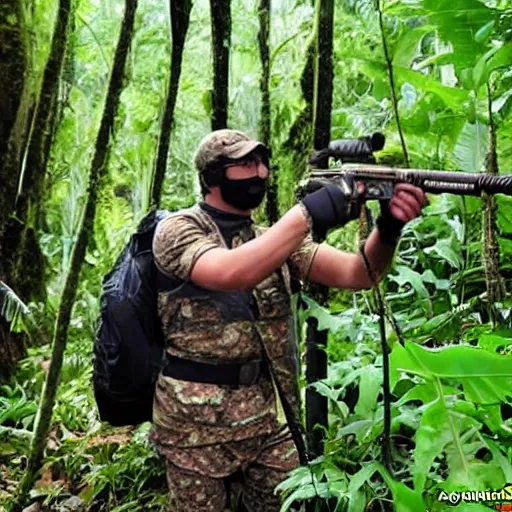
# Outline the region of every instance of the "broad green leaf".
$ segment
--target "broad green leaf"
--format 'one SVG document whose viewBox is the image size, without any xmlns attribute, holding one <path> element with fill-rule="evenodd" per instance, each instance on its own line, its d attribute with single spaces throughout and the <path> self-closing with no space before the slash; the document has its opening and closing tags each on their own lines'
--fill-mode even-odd
<svg viewBox="0 0 512 512">
<path fill-rule="evenodd" d="M 482 348 L 489 351 L 494 352 L 501 347 L 512 345 L 512 337 L 506 337 L 500 336 L 496 334 L 484 334 L 479 337 L 478 341 L 478 345 Z"/>
<path fill-rule="evenodd" d="M 493 460 L 498 464 L 503 472 L 506 482 L 512 482 L 512 465 L 511 461 L 506 458 L 501 451 L 498 444 L 494 441 L 490 439 L 483 439 L 489 448 L 493 456 Z"/>
<path fill-rule="evenodd" d="M 376 463 L 371 463 L 366 465 L 354 475 L 350 477 L 350 482 L 348 488 L 349 501 L 348 508 L 348 512 L 363 512 L 366 508 L 366 498 L 364 493 L 360 491 L 364 484 L 371 479 L 375 472 L 379 470 Z"/>
<path fill-rule="evenodd" d="M 283 503 L 281 507 L 280 512 L 289 512 L 291 506 L 294 501 L 300 501 L 311 498 L 317 496 L 321 498 L 327 498 L 329 495 L 327 485 L 326 483 L 316 483 L 316 485 L 309 483 L 299 488 L 294 490 L 287 498 Z"/>
<path fill-rule="evenodd" d="M 336 435 L 337 439 L 350 434 L 357 434 L 358 438 L 361 438 L 366 436 L 368 432 L 372 427 L 374 422 L 371 420 L 361 420 L 350 423 L 338 430 Z M 364 432 L 364 434 L 361 433 Z"/>
<path fill-rule="evenodd" d="M 395 265 L 393 269 L 399 274 L 397 275 L 393 274 L 389 275 L 389 279 L 395 281 L 401 286 L 409 283 L 419 296 L 425 298 L 429 296 L 428 290 L 426 288 L 423 282 L 421 274 L 410 268 L 402 265 Z"/>
<path fill-rule="evenodd" d="M 378 464 L 374 462 L 366 465 L 354 475 L 350 477 L 350 482 L 348 488 L 349 492 L 353 492 L 359 490 L 373 475 L 378 469 Z"/>
<path fill-rule="evenodd" d="M 425 384 L 419 384 L 415 386 L 402 396 L 394 405 L 399 406 L 406 404 L 407 402 L 414 401 L 418 400 L 425 404 L 431 402 L 435 400 L 437 396 L 437 392 L 433 382 L 428 382 Z"/>
<path fill-rule="evenodd" d="M 470 427 L 478 425 L 477 421 L 467 416 L 448 410 L 443 399 L 439 399 L 428 406 L 422 417 L 420 426 L 415 435 L 416 446 L 414 452 L 414 460 L 413 473 L 415 490 L 423 492 L 429 471 L 434 461 L 443 451 L 448 443 L 452 443 L 454 447 L 454 452 L 458 455 L 461 467 L 467 467 L 466 455 L 461 450 L 462 442 L 460 438 L 461 434 Z"/>
<path fill-rule="evenodd" d="M 381 388 L 382 376 L 382 372 L 374 366 L 367 366 L 362 374 L 359 383 L 359 398 L 355 408 L 355 413 L 362 418 L 367 418 L 372 416 L 372 414 L 376 407 L 377 403 L 377 398 Z"/>
<path fill-rule="evenodd" d="M 450 346 L 439 349 L 427 349 L 407 341 L 405 347 L 395 344 L 389 360 L 393 368 L 419 375 L 427 379 L 444 378 L 454 379 L 462 383 L 466 395 L 468 399 L 481 404 L 489 404 L 507 400 L 507 397 L 512 396 L 512 356 L 505 356 L 492 353 L 478 348 L 466 346 Z"/>
<path fill-rule="evenodd" d="M 484 446 L 480 443 L 471 447 L 466 443 L 462 446 L 466 454 L 466 462 L 461 458 L 455 448 L 451 445 L 446 448 L 446 457 L 450 470 L 449 476 L 444 483 L 447 489 L 453 490 L 462 488 L 467 490 L 501 488 L 506 482 L 502 472 L 498 465 L 494 462 L 486 463 L 475 458 L 476 451 Z"/>
<path fill-rule="evenodd" d="M 512 66 L 512 42 L 508 42 L 502 46 L 499 50 L 492 54 L 487 61 L 486 68 L 487 77 L 491 72 L 500 68 Z"/>
<path fill-rule="evenodd" d="M 319 394 L 325 396 L 334 403 L 342 417 L 345 417 L 349 415 L 349 411 L 348 406 L 338 397 L 343 391 L 343 387 L 338 389 L 332 388 L 325 383 L 326 382 L 318 381 L 311 384 L 310 383 L 310 387 L 314 388 Z"/>
<path fill-rule="evenodd" d="M 419 53 L 419 48 L 422 38 L 427 34 L 433 31 L 436 28 L 428 25 L 421 25 L 423 26 L 416 27 L 411 30 L 407 30 L 397 43 L 393 57 L 393 66 L 401 66 L 406 68 L 410 67 L 413 60 Z"/>
<path fill-rule="evenodd" d="M 411 489 L 402 483 L 394 480 L 383 466 L 379 464 L 378 469 L 386 484 L 392 492 L 393 498 L 394 510 L 397 512 L 426 512 L 426 507 L 420 492 Z"/>
<path fill-rule="evenodd" d="M 498 223 L 500 230 L 506 233 L 512 233 L 512 197 L 502 195 L 498 195 L 497 198 L 498 208 L 497 217 Z"/>
<path fill-rule="evenodd" d="M 467 172 L 473 172 L 477 173 L 482 171 L 484 163 L 488 150 L 488 127 L 478 121 L 474 123 L 466 123 L 460 135 L 454 150 L 454 155 L 455 161 L 461 170 Z"/>
<path fill-rule="evenodd" d="M 434 246 L 430 247 L 424 249 L 425 253 L 433 255 L 448 262 L 451 266 L 457 269 L 460 269 L 462 262 L 462 256 L 453 248 L 456 244 L 452 238 L 450 239 L 443 239 L 437 240 Z"/>
<path fill-rule="evenodd" d="M 348 505 L 347 512 L 364 512 L 367 508 L 367 502 L 368 500 L 366 495 L 363 491 L 359 490 L 349 494 L 349 501 Z"/>
<path fill-rule="evenodd" d="M 504 67 L 508 67 L 512 66 L 512 43 L 508 43 L 500 47 L 496 46 L 489 51 L 479 59 L 473 71 L 474 88 L 477 90 L 490 79 L 488 78 L 492 72 Z"/>
<path fill-rule="evenodd" d="M 443 313 L 432 318 L 425 322 L 421 326 L 421 332 L 428 333 L 440 327 L 448 322 L 453 320 L 454 314 L 450 311 Z"/>
<path fill-rule="evenodd" d="M 286 479 L 279 483 L 279 484 L 276 488 L 277 491 L 285 491 L 296 488 L 303 487 L 304 485 L 311 484 L 315 477 L 312 468 L 308 466 L 302 466 L 293 470 Z"/>
<path fill-rule="evenodd" d="M 346 322 L 346 320 L 330 313 L 327 309 L 321 306 L 309 297 L 303 294 L 303 298 L 308 305 L 308 309 L 305 315 L 304 320 L 311 316 L 318 320 L 318 331 L 328 330 L 334 333 L 344 326 Z"/>
<path fill-rule="evenodd" d="M 407 82 L 411 84 L 418 90 L 424 93 L 430 93 L 435 95 L 449 107 L 456 111 L 460 110 L 460 105 L 467 101 L 469 97 L 468 91 L 463 90 L 442 85 L 440 82 L 421 73 L 401 66 L 396 66 L 394 69 L 397 85 L 400 87 Z M 387 69 L 385 63 L 381 62 L 361 59 L 348 54 L 343 57 L 361 60 L 362 66 L 370 76 L 382 78 L 387 76 Z"/>
<path fill-rule="evenodd" d="M 475 41 L 479 43 L 485 43 L 493 32 L 495 23 L 494 21 L 490 21 L 479 29 L 475 35 Z"/>
<path fill-rule="evenodd" d="M 475 40 L 475 34 L 485 25 L 495 18 L 494 11 L 478 0 L 424 0 L 423 4 L 425 11 L 427 23 L 437 25 L 439 38 L 453 47 L 455 59 L 454 64 L 458 70 L 473 66 L 477 57 L 485 51 L 485 46 Z"/>
<path fill-rule="evenodd" d="M 488 67 L 488 62 L 492 57 L 495 53 L 499 51 L 499 47 L 494 47 L 483 55 L 477 62 L 473 70 L 473 87 L 477 92 L 481 86 L 487 82 L 489 74 Z"/>
</svg>

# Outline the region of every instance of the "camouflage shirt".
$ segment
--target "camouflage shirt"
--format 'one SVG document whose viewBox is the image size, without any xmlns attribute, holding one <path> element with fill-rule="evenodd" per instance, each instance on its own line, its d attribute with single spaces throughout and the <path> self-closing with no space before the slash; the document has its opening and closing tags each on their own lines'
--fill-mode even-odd
<svg viewBox="0 0 512 512">
<path fill-rule="evenodd" d="M 226 292 L 210 291 L 195 285 L 190 279 L 192 268 L 198 258 L 210 249 L 229 247 L 230 240 L 224 238 L 219 228 L 221 212 L 206 205 L 194 207 L 167 218 L 158 227 L 153 246 L 156 263 L 161 272 L 170 279 L 172 286 L 166 289 L 159 289 L 158 308 L 163 329 L 167 352 L 171 355 L 190 360 L 209 363 L 241 363 L 263 359 L 262 345 L 271 359 L 274 372 L 293 407 L 298 409 L 297 362 L 297 351 L 291 307 L 291 277 L 301 280 L 306 278 L 318 246 L 309 236 L 281 268 L 271 274 L 248 292 Z M 241 440 L 272 432 L 276 429 L 276 403 L 272 381 L 262 377 L 257 384 L 233 389 L 227 386 L 188 382 L 160 375 L 155 393 L 153 439 L 162 451 L 167 447 L 194 447 Z M 235 227 L 231 234 L 233 249 L 263 233 L 266 228 L 254 226 L 249 219 L 237 223 L 235 217 L 240 221 L 241 217 L 232 215 Z"/>
</svg>

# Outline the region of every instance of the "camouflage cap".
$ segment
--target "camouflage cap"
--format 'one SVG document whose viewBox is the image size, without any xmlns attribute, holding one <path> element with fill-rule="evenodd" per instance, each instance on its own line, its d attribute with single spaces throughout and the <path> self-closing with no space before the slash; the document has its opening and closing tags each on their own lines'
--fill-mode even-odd
<svg viewBox="0 0 512 512">
<path fill-rule="evenodd" d="M 194 159 L 197 170 L 202 173 L 211 165 L 227 160 L 236 160 L 244 157 L 257 149 L 261 149 L 267 157 L 270 155 L 269 149 L 262 143 L 252 138 L 240 131 L 228 129 L 216 130 L 205 137 L 200 143 Z"/>
</svg>

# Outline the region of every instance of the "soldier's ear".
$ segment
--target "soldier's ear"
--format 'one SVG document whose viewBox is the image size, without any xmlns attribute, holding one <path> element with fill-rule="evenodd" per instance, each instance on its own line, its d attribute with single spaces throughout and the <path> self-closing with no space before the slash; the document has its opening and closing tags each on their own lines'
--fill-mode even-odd
<svg viewBox="0 0 512 512">
<path fill-rule="evenodd" d="M 220 186 L 221 182 L 224 175 L 224 168 L 219 164 L 214 165 L 209 165 L 202 174 L 203 182 L 208 187 Z"/>
</svg>

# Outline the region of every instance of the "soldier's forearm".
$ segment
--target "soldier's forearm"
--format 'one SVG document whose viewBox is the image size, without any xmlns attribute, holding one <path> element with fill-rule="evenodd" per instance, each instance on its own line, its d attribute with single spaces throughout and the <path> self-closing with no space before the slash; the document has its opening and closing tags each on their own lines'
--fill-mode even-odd
<svg viewBox="0 0 512 512">
<path fill-rule="evenodd" d="M 237 288 L 247 289 L 251 288 L 261 281 L 277 268 L 279 268 L 300 245 L 309 231 L 309 226 L 303 211 L 298 205 L 291 209 L 277 222 L 262 235 L 229 252 L 229 256 L 226 260 L 226 264 L 231 266 L 230 279 L 231 283 Z"/>
<path fill-rule="evenodd" d="M 396 247 L 396 245 L 392 245 L 382 242 L 378 229 L 374 229 L 368 238 L 365 245 L 364 250 L 372 271 L 375 275 L 378 281 L 382 278 L 389 268 L 392 262 Z M 367 274 L 366 267 L 361 255 L 361 265 L 364 270 L 364 273 Z M 370 287 L 374 284 L 368 275 L 368 283 Z"/>
</svg>

